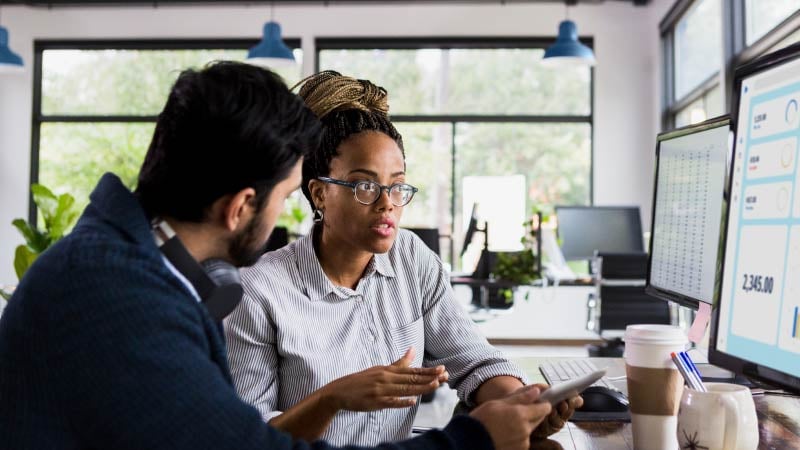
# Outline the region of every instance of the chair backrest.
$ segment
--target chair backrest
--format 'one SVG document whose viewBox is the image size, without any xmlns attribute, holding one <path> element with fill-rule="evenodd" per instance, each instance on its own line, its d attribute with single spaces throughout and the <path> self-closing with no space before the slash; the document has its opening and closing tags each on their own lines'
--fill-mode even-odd
<svg viewBox="0 0 800 450">
<path fill-rule="evenodd" d="M 438 228 L 406 228 L 414 233 L 435 253 L 439 256 L 441 256 L 440 251 L 440 236 Z"/>
<path fill-rule="evenodd" d="M 613 330 L 624 330 L 629 324 L 670 324 L 672 319 L 670 306 L 667 302 L 645 293 L 645 283 L 647 259 L 646 253 L 598 253 L 595 258 L 596 274 L 599 300 L 599 310 L 598 331 Z"/>
<path fill-rule="evenodd" d="M 289 244 L 289 236 L 287 227 L 276 226 L 273 230 L 267 242 L 265 251 L 273 251 L 281 248 Z"/>
</svg>

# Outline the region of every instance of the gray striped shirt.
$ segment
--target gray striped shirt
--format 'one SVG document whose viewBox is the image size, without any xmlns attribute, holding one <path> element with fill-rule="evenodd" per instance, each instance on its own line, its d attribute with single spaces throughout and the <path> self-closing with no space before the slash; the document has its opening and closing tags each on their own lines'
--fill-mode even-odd
<svg viewBox="0 0 800 450">
<path fill-rule="evenodd" d="M 310 234 L 279 250 L 267 254 L 254 266 L 242 271 L 245 294 L 239 306 L 225 321 L 229 360 L 235 385 L 242 399 L 256 407 L 266 422 L 333 380 L 378 365 L 388 365 L 400 358 L 411 345 L 417 350 L 413 366 L 445 365 L 450 375 L 450 382 L 462 400 L 467 399 L 485 381 L 495 376 L 510 375 L 527 382 L 524 373 L 487 342 L 454 299 L 448 275 L 438 257 L 413 233 L 401 229 L 389 253 L 375 255 L 355 290 L 336 286 L 326 277 L 316 256 Z M 417 407 L 400 409 L 387 409 L 371 412 L 339 411 L 322 438 L 336 445 L 371 445 L 408 438 Z"/>
</svg>

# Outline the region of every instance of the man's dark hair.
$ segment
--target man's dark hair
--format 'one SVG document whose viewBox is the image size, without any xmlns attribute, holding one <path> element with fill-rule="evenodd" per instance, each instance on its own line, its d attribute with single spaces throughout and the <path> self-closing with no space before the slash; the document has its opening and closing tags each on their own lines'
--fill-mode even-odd
<svg viewBox="0 0 800 450">
<path fill-rule="evenodd" d="M 153 138 L 140 171 L 136 193 L 149 217 L 166 216 L 182 221 L 199 222 L 205 220 L 209 207 L 220 198 L 249 187 L 256 189 L 256 210 L 261 211 L 273 187 L 286 178 L 299 159 L 318 147 L 320 138 L 320 123 L 299 97 L 291 92 L 279 76 L 267 70 L 239 62 L 215 62 L 199 71 L 187 70 L 181 73 L 172 88 L 165 106 L 158 118 Z"/>
</svg>

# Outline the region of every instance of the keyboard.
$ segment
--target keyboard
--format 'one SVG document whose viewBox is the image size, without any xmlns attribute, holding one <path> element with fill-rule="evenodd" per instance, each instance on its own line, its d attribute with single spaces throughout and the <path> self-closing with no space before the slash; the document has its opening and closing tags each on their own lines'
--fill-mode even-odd
<svg viewBox="0 0 800 450">
<path fill-rule="evenodd" d="M 599 370 L 593 363 L 585 359 L 572 359 L 568 360 L 560 360 L 548 361 L 540 364 L 539 369 L 550 386 L 554 386 L 579 377 L 595 372 Z M 592 384 L 595 386 L 603 386 L 613 390 L 620 391 L 605 376 Z"/>
</svg>

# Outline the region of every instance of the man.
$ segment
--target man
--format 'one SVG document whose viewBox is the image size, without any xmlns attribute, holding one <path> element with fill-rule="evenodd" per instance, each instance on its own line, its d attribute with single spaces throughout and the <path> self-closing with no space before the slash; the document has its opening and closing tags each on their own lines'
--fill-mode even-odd
<svg viewBox="0 0 800 450">
<path fill-rule="evenodd" d="M 319 123 L 299 99 L 271 72 L 237 63 L 216 63 L 199 72 L 187 71 L 180 75 L 157 122 L 154 136 L 142 167 L 135 194 L 127 190 L 116 176 L 105 174 L 91 196 L 91 201 L 72 233 L 40 257 L 21 282 L 0 320 L 0 449 L 226 449 L 282 449 L 310 447 L 263 423 L 258 412 L 239 399 L 232 385 L 218 323 L 210 316 L 205 289 L 197 289 L 198 263 L 215 260 L 241 267 L 253 263 L 260 255 L 287 196 L 299 186 L 302 156 L 319 143 Z M 387 447 L 402 449 L 525 449 L 531 432 L 551 410 L 548 404 L 535 404 L 539 389 L 530 387 L 502 400 L 487 402 L 467 416 L 455 418 L 445 429 Z M 432 369 L 393 368 L 410 395 L 421 377 L 438 378 Z M 174 257 L 167 248 L 178 247 L 186 258 Z M 332 448 L 322 441 L 309 446 L 320 449 Z"/>
</svg>

